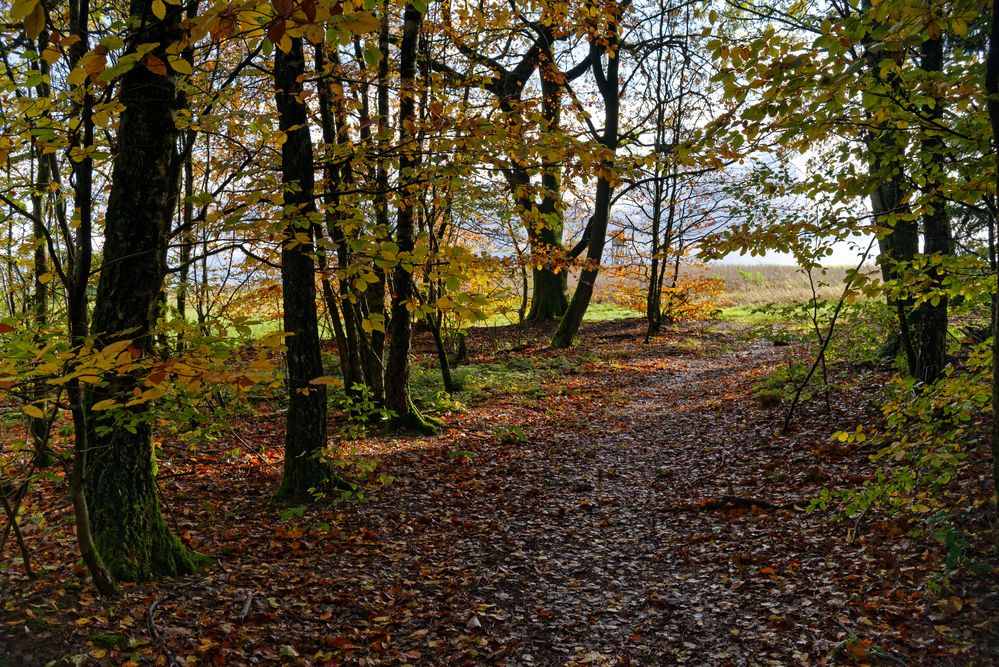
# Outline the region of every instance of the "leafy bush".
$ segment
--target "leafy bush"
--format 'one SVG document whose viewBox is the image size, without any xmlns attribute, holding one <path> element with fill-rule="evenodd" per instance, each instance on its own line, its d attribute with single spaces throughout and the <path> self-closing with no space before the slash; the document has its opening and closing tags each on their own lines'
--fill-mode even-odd
<svg viewBox="0 0 999 667">
<path fill-rule="evenodd" d="M 991 344 L 990 340 L 969 347 L 964 363 L 947 367 L 943 377 L 932 385 L 921 384 L 908 377 L 898 377 L 888 384 L 883 406 L 884 426 L 881 430 L 860 426 L 854 431 L 841 431 L 834 434 L 834 439 L 847 444 L 865 443 L 877 448 L 870 458 L 880 466 L 872 480 L 860 487 L 833 492 L 825 489 L 812 503 L 813 508 L 825 509 L 831 504 L 838 503 L 837 521 L 847 518 L 858 519 L 874 508 L 879 508 L 890 516 L 912 518 L 923 525 L 918 530 L 936 538 L 945 549 L 948 569 L 971 562 L 964 555 L 968 546 L 963 531 L 951 521 L 958 513 L 977 506 L 957 482 L 962 468 L 976 449 L 985 446 L 983 435 L 991 413 Z"/>
</svg>

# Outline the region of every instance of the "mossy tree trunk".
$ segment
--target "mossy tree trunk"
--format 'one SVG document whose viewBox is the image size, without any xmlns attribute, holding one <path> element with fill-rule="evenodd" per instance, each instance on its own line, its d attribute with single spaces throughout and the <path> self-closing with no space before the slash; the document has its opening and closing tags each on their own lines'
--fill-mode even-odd
<svg viewBox="0 0 999 667">
<path fill-rule="evenodd" d="M 122 78 L 120 98 L 123 105 L 106 214 L 102 264 L 94 309 L 92 331 L 100 346 L 128 338 L 139 355 L 149 354 L 165 271 L 160 258 L 169 233 L 174 190 L 178 185 L 177 161 L 174 155 L 177 137 L 174 115 L 178 103 L 177 84 L 173 73 L 156 74 L 139 63 Z M 201 557 L 183 545 L 168 527 L 160 511 L 154 472 L 154 457 L 148 411 L 143 404 L 122 413 L 90 412 L 87 422 L 90 454 L 86 472 L 87 501 L 96 549 L 110 573 L 119 580 L 143 580 L 154 574 L 177 575 L 194 571 Z M 166 47 L 181 38 L 181 8 L 170 6 L 164 20 L 154 20 L 150 0 L 131 0 L 132 35 L 128 44 L 155 43 L 152 54 L 167 62 Z M 107 386 L 94 388 L 91 402 L 131 395 L 140 379 L 126 374 Z"/>
<path fill-rule="evenodd" d="M 331 481 L 330 470 L 321 457 L 326 446 L 327 412 L 327 394 L 325 386 L 310 384 L 311 379 L 324 375 L 318 330 L 315 263 L 312 257 L 318 215 L 314 197 L 313 149 L 305 104 L 301 97 L 305 72 L 302 38 L 293 38 L 288 53 L 276 49 L 274 71 L 279 127 L 288 136 L 282 147 L 282 178 L 285 188 L 284 194 L 286 225 L 281 255 L 283 314 L 284 330 L 290 334 L 286 340 L 289 404 L 286 419 L 284 474 L 277 496 L 281 500 L 309 499 L 314 491 L 322 491 Z"/>
<path fill-rule="evenodd" d="M 565 313 L 568 307 L 567 265 L 563 245 L 564 214 L 561 185 L 561 163 L 544 165 L 541 176 L 542 192 L 541 203 L 537 210 L 540 218 L 540 226 L 530 235 L 532 247 L 537 247 L 548 255 L 547 261 L 540 265 L 535 262 L 532 270 L 533 290 L 530 309 L 525 319 L 535 321 L 558 319 Z M 547 33 L 546 45 L 539 58 L 540 75 L 542 94 L 542 130 L 544 134 L 552 135 L 560 130 L 563 86 L 550 49 L 554 39 Z"/>
<path fill-rule="evenodd" d="M 556 187 L 555 192 L 548 190 L 539 205 L 533 193 L 529 172 L 526 167 L 514 166 L 505 170 L 506 179 L 515 197 L 527 233 L 531 255 L 532 284 L 530 307 L 526 316 L 527 320 L 538 321 L 554 319 L 562 316 L 568 307 L 567 286 L 567 274 L 562 243 L 562 223 L 561 212 L 553 199 L 558 196 L 558 178 L 548 173 L 543 180 L 546 187 Z"/>
</svg>

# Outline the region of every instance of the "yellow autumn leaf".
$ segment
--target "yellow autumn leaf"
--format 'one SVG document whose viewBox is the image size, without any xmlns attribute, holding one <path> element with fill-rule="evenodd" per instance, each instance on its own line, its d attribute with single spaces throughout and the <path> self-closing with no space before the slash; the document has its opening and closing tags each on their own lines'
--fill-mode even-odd
<svg viewBox="0 0 999 667">
<path fill-rule="evenodd" d="M 151 10 L 155 17 L 161 20 L 165 19 L 166 11 L 166 6 L 163 0 L 154 0 L 151 4 Z"/>
<path fill-rule="evenodd" d="M 23 408 L 23 412 L 30 417 L 38 419 L 44 418 L 44 412 L 35 405 L 25 405 Z"/>
<path fill-rule="evenodd" d="M 34 11 L 35 7 L 40 4 L 40 0 L 15 0 L 11 9 L 11 19 L 14 21 L 20 21 L 22 20 Z"/>
<path fill-rule="evenodd" d="M 51 65 L 55 63 L 61 56 L 59 49 L 53 44 L 48 44 L 44 50 L 41 57 L 47 64 Z"/>
<path fill-rule="evenodd" d="M 141 399 L 147 401 L 151 401 L 159 398 L 165 394 L 168 386 L 165 383 L 156 385 L 145 391 L 141 395 Z"/>
<path fill-rule="evenodd" d="M 302 26 L 301 29 L 304 36 L 308 41 L 314 45 L 319 45 L 325 40 L 325 31 L 321 25 L 314 23 L 309 23 Z"/>
<path fill-rule="evenodd" d="M 102 349 L 101 353 L 107 357 L 116 357 L 121 352 L 126 349 L 131 345 L 132 341 L 128 338 L 127 340 L 123 340 L 110 344 Z"/>
<path fill-rule="evenodd" d="M 380 28 L 380 21 L 374 16 L 367 12 L 359 12 L 344 16 L 343 26 L 353 33 L 358 35 L 376 31 Z"/>
<path fill-rule="evenodd" d="M 308 383 L 314 385 L 329 386 L 334 385 L 338 386 L 342 383 L 341 379 L 336 377 L 330 376 L 322 376 L 311 379 Z"/>
<path fill-rule="evenodd" d="M 182 57 L 170 55 L 168 57 L 168 61 L 172 69 L 179 74 L 188 75 L 193 74 L 193 70 L 190 62 L 183 58 Z"/>
<path fill-rule="evenodd" d="M 82 65 L 78 65 L 67 77 L 67 83 L 72 86 L 80 85 L 87 80 L 88 72 Z"/>
<path fill-rule="evenodd" d="M 43 3 L 37 2 L 33 9 L 24 19 L 24 27 L 25 33 L 29 39 L 33 40 L 37 38 L 45 26 L 46 15 Z"/>
<path fill-rule="evenodd" d="M 105 399 L 94 404 L 91 408 L 94 411 L 99 411 L 108 410 L 117 407 L 118 405 L 115 400 L 111 399 Z"/>
</svg>

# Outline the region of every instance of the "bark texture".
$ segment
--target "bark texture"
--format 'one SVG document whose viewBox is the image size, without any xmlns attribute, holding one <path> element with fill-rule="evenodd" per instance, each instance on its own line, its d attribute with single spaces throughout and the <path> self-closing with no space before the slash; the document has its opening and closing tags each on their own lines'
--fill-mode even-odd
<svg viewBox="0 0 999 667">
<path fill-rule="evenodd" d="M 178 183 L 174 154 L 177 136 L 174 115 L 178 100 L 176 80 L 172 74 L 159 75 L 138 64 L 124 76 L 121 85 L 122 111 L 105 223 L 104 252 L 91 329 L 101 346 L 128 338 L 139 355 L 149 354 L 164 275 L 161 257 L 170 227 L 172 194 Z M 184 546 L 167 526 L 159 507 L 150 427 L 146 405 L 138 405 L 119 416 L 97 411 L 87 416 L 90 454 L 86 474 L 87 501 L 96 550 L 112 575 L 119 580 L 143 580 L 154 574 L 177 575 L 194 571 L 202 557 Z M 171 7 L 163 21 L 153 19 L 150 0 L 132 0 L 129 11 L 135 26 L 131 43 L 157 43 L 152 53 L 166 62 L 165 47 L 181 38 L 180 9 Z M 93 391 L 92 401 L 129 396 L 140 378 L 125 376 Z"/>
<path fill-rule="evenodd" d="M 276 50 L 274 70 L 279 127 L 288 136 L 282 147 L 282 170 L 286 223 L 281 255 L 283 315 L 284 330 L 291 334 L 286 340 L 288 383 L 290 393 L 286 424 L 284 474 L 277 496 L 281 500 L 307 499 L 313 491 L 320 491 L 330 483 L 329 468 L 320 458 L 326 445 L 327 411 L 327 394 L 325 386 L 310 385 L 310 380 L 323 375 L 316 306 L 316 268 L 313 258 L 317 213 L 314 197 L 313 149 L 305 105 L 301 97 L 305 68 L 302 39 L 295 38 L 288 53 Z"/>
<path fill-rule="evenodd" d="M 988 51 L 985 76 L 985 89 L 987 96 L 987 108 L 993 136 L 992 145 L 995 161 L 996 196 L 999 197 L 999 0 L 993 0 L 992 6 L 991 29 L 988 45 Z M 999 283 L 992 303 L 992 334 L 993 338 L 992 361 L 992 454 L 995 509 L 999 516 L 999 370 L 999 304 Z M 999 281 L 999 273 L 993 265 L 993 281 Z M 994 228 L 997 221 L 992 220 Z"/>
<path fill-rule="evenodd" d="M 556 348 L 566 348 L 570 346 L 580 326 L 593 294 L 594 285 L 598 275 L 609 221 L 611 198 L 613 192 L 612 177 L 619 138 L 618 133 L 620 103 L 619 54 L 614 50 L 608 53 L 608 49 L 593 42 L 591 46 L 592 69 L 603 100 L 605 113 L 604 128 L 600 142 L 610 155 L 603 163 L 596 189 L 594 213 L 590 221 L 589 240 L 585 265 L 581 271 L 572 299 L 553 336 L 551 345 Z M 617 46 L 618 42 L 618 27 L 616 21 L 609 21 L 606 33 L 606 43 Z M 603 58 L 606 54 L 607 60 L 606 73 L 603 68 Z"/>
<path fill-rule="evenodd" d="M 409 394 L 410 354 L 412 335 L 412 313 L 410 309 L 416 302 L 416 293 L 410 268 L 403 259 L 393 268 L 392 284 L 391 315 L 387 332 L 389 345 L 385 368 L 385 404 L 394 414 L 394 426 L 404 428 L 431 428 L 430 424 L 425 421 L 413 405 Z M 399 163 L 400 182 L 404 184 L 413 178 L 413 171 L 419 166 L 419 154 L 413 127 L 416 120 L 415 88 L 417 68 L 417 50 L 422 14 L 411 4 L 407 4 L 404 11 L 403 33 L 400 51 L 399 143 L 402 148 Z M 414 217 L 414 193 L 404 191 L 400 198 L 397 212 L 396 241 L 400 258 L 410 257 L 415 245 L 416 227 Z"/>
<path fill-rule="evenodd" d="M 953 254 L 950 223 L 945 207 L 945 199 L 936 192 L 941 185 L 944 164 L 940 156 L 944 146 L 942 137 L 930 136 L 922 141 L 922 149 L 927 193 L 930 197 L 932 209 L 923 216 L 924 236 L 924 255 L 942 257 Z M 942 290 L 933 300 L 920 304 L 915 315 L 918 327 L 917 365 L 914 376 L 923 382 L 931 383 L 940 377 L 946 364 L 948 313 L 948 298 Z M 922 44 L 922 68 L 928 72 L 939 72 L 943 71 L 944 47 L 941 39 L 929 39 Z M 932 288 L 943 288 L 943 269 L 938 265 L 933 265 L 928 268 Z M 924 110 L 927 116 L 937 122 L 943 122 L 943 107 L 939 103 Z"/>
</svg>

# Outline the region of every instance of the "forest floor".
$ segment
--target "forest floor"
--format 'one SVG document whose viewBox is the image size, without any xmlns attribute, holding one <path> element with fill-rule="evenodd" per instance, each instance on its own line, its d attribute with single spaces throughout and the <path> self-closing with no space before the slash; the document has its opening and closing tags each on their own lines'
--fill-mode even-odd
<svg viewBox="0 0 999 667">
<path fill-rule="evenodd" d="M 675 327 L 644 346 L 640 320 L 589 324 L 568 353 L 547 348 L 545 327 L 475 330 L 465 377 L 516 362 L 523 371 L 518 386 L 496 385 L 446 415 L 447 430 L 437 437 L 370 437 L 351 442 L 350 471 L 366 470 L 365 501 L 291 510 L 269 503 L 280 477 L 281 413 L 270 405 L 268 414 L 234 421 L 232 436 L 191 450 L 166 448 L 159 481 L 165 512 L 184 540 L 217 560 L 199 575 L 127 585 L 118 600 L 99 600 L 77 561 L 63 484 L 44 482 L 29 511 L 46 516 L 45 526 L 28 525 L 25 537 L 42 577 L 27 581 L 8 547 L 0 574 L 0 664 L 133 665 L 342 665 L 644 665 L 993 664 L 999 654 L 999 592 L 994 575 L 955 574 L 938 589 L 927 584 L 944 569 L 944 549 L 930 538 L 909 536 L 907 523 L 869 513 L 858 521 L 830 522 L 831 513 L 798 508 L 823 489 L 858 485 L 874 474 L 869 448 L 831 441 L 831 432 L 879 421 L 876 397 L 886 375 L 874 368 L 839 368 L 842 383 L 830 399 L 805 403 L 787 434 L 780 431 L 786 405 L 763 405 L 753 397 L 753 384 L 787 361 L 794 349 L 747 336 L 745 326 L 712 321 Z M 987 454 L 972 452 L 964 484 L 981 498 L 990 493 Z"/>
</svg>

